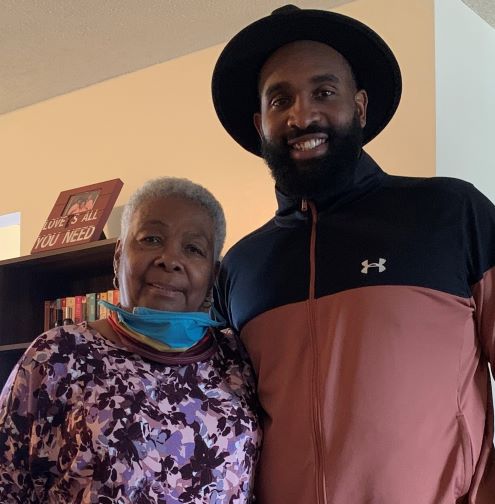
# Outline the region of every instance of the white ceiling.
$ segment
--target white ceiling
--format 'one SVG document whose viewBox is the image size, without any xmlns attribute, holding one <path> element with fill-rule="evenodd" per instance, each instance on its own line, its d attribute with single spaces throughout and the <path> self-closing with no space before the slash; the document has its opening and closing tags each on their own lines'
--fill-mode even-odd
<svg viewBox="0 0 495 504">
<path fill-rule="evenodd" d="M 155 64 L 224 42 L 244 26 L 284 4 L 284 0 L 0 0 L 0 115 L 28 105 Z M 471 7 L 495 27 L 495 0 L 464 0 Z M 328 9 L 351 0 L 295 0 L 299 7 Z"/>
<path fill-rule="evenodd" d="M 495 0 L 461 0 L 469 7 L 481 17 L 489 24 L 495 28 Z"/>
</svg>

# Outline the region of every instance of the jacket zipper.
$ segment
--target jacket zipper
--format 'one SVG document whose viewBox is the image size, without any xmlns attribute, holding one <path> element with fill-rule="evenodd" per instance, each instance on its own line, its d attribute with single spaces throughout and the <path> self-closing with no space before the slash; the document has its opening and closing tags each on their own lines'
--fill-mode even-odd
<svg viewBox="0 0 495 504">
<path fill-rule="evenodd" d="M 312 395 L 313 431 L 316 461 L 316 495 L 318 504 L 327 504 L 326 489 L 323 456 L 323 441 L 321 421 L 321 408 L 320 399 L 321 395 L 319 375 L 319 365 L 316 329 L 315 297 L 316 263 L 315 249 L 316 245 L 316 229 L 318 216 L 316 208 L 314 204 L 303 199 L 301 205 L 301 211 L 306 212 L 310 208 L 311 216 L 310 257 L 310 276 L 308 302 L 308 311 L 309 319 L 310 337 L 313 354 L 312 385 Z"/>
</svg>

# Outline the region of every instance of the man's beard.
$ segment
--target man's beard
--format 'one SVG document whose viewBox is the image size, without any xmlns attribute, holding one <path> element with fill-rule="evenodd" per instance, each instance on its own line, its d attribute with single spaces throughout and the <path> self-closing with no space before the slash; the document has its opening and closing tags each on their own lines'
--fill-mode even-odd
<svg viewBox="0 0 495 504">
<path fill-rule="evenodd" d="M 278 190 L 289 196 L 299 197 L 311 199 L 320 195 L 340 189 L 351 183 L 353 169 L 361 151 L 363 134 L 359 118 L 356 113 L 350 124 L 339 128 L 311 126 L 304 130 L 296 129 L 280 143 L 267 142 L 263 137 L 261 148 L 263 158 L 270 169 Z M 291 147 L 286 143 L 289 139 L 316 133 L 325 133 L 328 137 L 328 150 L 326 154 L 320 157 L 303 161 L 297 161 L 291 158 L 290 153 Z"/>
</svg>

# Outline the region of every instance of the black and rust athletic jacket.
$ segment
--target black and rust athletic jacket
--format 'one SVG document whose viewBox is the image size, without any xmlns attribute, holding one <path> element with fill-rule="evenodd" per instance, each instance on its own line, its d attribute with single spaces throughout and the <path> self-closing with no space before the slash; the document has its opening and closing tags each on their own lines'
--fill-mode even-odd
<svg viewBox="0 0 495 504">
<path fill-rule="evenodd" d="M 240 333 L 257 373 L 259 398 L 264 410 L 264 442 L 256 485 L 260 504 L 442 504 L 466 503 L 487 504 L 495 503 L 495 466 L 493 454 L 493 414 L 488 365 L 495 363 L 495 207 L 469 183 L 454 179 L 397 177 L 385 174 L 364 152 L 348 182 L 320 201 L 295 201 L 278 194 L 279 210 L 271 221 L 236 244 L 224 259 L 215 293 L 216 310 Z"/>
</svg>

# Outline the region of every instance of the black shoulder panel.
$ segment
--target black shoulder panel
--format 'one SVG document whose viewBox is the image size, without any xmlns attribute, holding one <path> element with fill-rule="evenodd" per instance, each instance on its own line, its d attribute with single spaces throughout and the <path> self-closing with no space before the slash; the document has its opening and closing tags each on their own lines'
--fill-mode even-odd
<svg viewBox="0 0 495 504">
<path fill-rule="evenodd" d="M 425 287 L 464 297 L 471 297 L 470 287 L 479 280 L 488 269 L 495 265 L 495 209 L 491 202 L 470 184 L 457 179 L 441 178 L 417 178 L 385 176 L 380 186 L 348 204 L 318 213 L 316 248 L 316 298 L 352 289 L 374 285 L 407 285 Z M 256 315 L 279 306 L 307 299 L 309 292 L 309 246 L 311 226 L 308 219 L 286 228 L 277 226 L 273 220 L 241 241 L 228 253 L 222 266 L 215 294 L 215 301 L 218 312 L 237 330 Z"/>
</svg>

